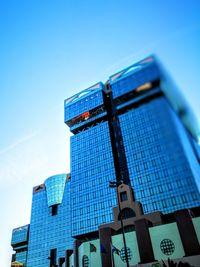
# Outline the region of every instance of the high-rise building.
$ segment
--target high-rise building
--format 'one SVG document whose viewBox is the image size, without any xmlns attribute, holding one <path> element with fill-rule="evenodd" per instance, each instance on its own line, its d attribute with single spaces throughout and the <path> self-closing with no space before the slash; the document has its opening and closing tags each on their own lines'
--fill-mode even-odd
<svg viewBox="0 0 200 267">
<path fill-rule="evenodd" d="M 200 160 L 199 147 L 196 142 L 200 135 L 196 122 L 189 108 L 156 59 L 151 56 L 111 76 L 105 84 L 100 82 L 65 100 L 65 123 L 69 126 L 72 133 L 71 140 L 71 173 L 52 176 L 46 179 L 44 183 L 33 188 L 31 217 L 30 224 L 13 230 L 11 245 L 16 252 L 13 256 L 12 266 L 38 267 L 73 266 L 88 266 L 88 261 L 93 262 L 97 266 L 110 266 L 112 256 L 110 248 L 112 243 L 121 247 L 121 259 L 116 259 L 121 267 L 124 260 L 124 250 L 121 238 L 121 232 L 120 219 L 122 215 L 125 220 L 126 234 L 128 241 L 128 246 L 133 246 L 130 250 L 138 251 L 136 257 L 132 259 L 132 264 L 149 262 L 164 259 L 169 255 L 165 248 L 170 244 L 174 260 L 178 257 L 196 255 L 199 248 L 199 209 L 194 207 L 200 206 L 200 170 L 199 166 Z M 120 186 L 117 190 L 118 206 L 115 189 L 109 188 L 109 181 L 119 182 Z M 176 252 L 175 246 L 176 242 L 183 247 L 182 251 Z M 185 208 L 194 208 L 189 210 L 170 213 Z M 166 229 L 163 234 L 159 236 L 159 229 Z M 192 221 L 190 217 L 191 212 L 196 216 Z M 107 250 L 106 254 L 102 251 L 101 244 Z M 158 246 L 162 243 L 164 249 L 160 251 Z M 157 227 L 171 222 L 170 226 Z M 182 233 L 188 228 L 188 236 Z M 148 254 L 142 247 L 147 246 Z M 158 228 L 148 229 L 153 225 Z M 167 242 L 166 238 L 174 239 Z M 192 236 L 191 241 L 186 237 Z M 134 234 L 134 243 L 131 238 Z M 186 220 L 187 226 L 182 222 Z M 91 255 L 95 251 L 99 253 Z M 176 220 L 178 227 L 174 224 Z M 121 212 L 119 207 L 121 202 Z"/>
<path fill-rule="evenodd" d="M 30 223 L 28 245 L 27 266 L 31 266 L 44 267 L 56 265 L 57 259 L 64 256 L 66 248 L 70 249 L 73 245 L 73 239 L 71 238 L 70 205 L 70 190 L 69 175 L 64 174 L 60 174 L 48 178 L 44 183 L 33 188 L 32 208 L 31 213 L 31 219 Z"/>
<path fill-rule="evenodd" d="M 29 230 L 29 225 L 24 225 L 24 226 L 13 229 L 11 242 L 11 246 L 12 246 L 16 253 L 14 254 L 13 255 L 12 262 L 20 262 L 20 263 L 25 265 L 27 261 L 28 240 Z"/>
<path fill-rule="evenodd" d="M 79 236 L 97 230 L 98 225 L 112 221 L 112 208 L 116 203 L 115 192 L 109 188 L 109 181 L 116 180 L 121 180 L 132 187 L 135 199 L 143 204 L 144 213 L 148 213 L 158 210 L 167 213 L 184 208 L 199 206 L 200 202 L 199 190 L 200 186 L 200 171 L 198 157 L 193 144 L 193 139 L 199 137 L 199 130 L 191 112 L 184 100 L 170 80 L 161 66 L 155 58 L 151 56 L 111 76 L 105 85 L 100 82 L 89 88 L 65 100 L 65 121 L 73 135 L 71 139 L 71 194 L 72 236 Z"/>
</svg>

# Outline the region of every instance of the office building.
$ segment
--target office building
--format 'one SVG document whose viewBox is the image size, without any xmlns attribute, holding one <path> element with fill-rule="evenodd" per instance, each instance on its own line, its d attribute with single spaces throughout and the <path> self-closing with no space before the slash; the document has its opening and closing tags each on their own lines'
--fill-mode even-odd
<svg viewBox="0 0 200 267">
<path fill-rule="evenodd" d="M 70 206 L 70 190 L 69 175 L 61 174 L 47 178 L 44 183 L 33 188 L 32 206 L 28 240 L 26 239 L 28 246 L 28 250 L 27 247 L 23 255 L 16 250 L 16 260 L 24 263 L 24 266 L 29 266 L 46 267 L 56 265 L 57 259 L 65 255 L 65 250 L 73 247 L 73 240 L 71 237 Z M 14 230 L 12 241 L 12 245 L 17 244 L 22 241 L 24 241 L 27 236 L 21 234 L 21 231 Z M 16 249 L 14 245 L 12 249 Z M 19 260 L 23 257 L 23 261 Z M 26 256 L 26 261 L 24 260 Z"/>
<path fill-rule="evenodd" d="M 159 267 L 163 266 L 163 262 L 169 262 L 169 260 L 175 264 L 185 263 L 187 267 L 198 267 L 200 259 L 200 208 L 183 209 L 172 213 L 164 214 L 157 211 L 152 213 L 144 214 L 142 209 L 142 205 L 138 202 L 134 201 L 131 187 L 125 184 L 120 184 L 117 191 L 120 204 L 112 209 L 113 213 L 113 223 L 99 225 L 98 230 L 91 236 L 90 232 L 82 236 L 82 239 L 74 239 L 73 250 L 69 248 L 69 244 L 67 241 L 60 251 L 59 256 L 56 256 L 57 247 L 61 248 L 60 244 L 63 240 L 56 242 L 57 234 L 52 240 L 50 237 L 52 231 L 57 232 L 56 227 L 51 224 L 49 228 L 46 232 L 47 238 L 42 234 L 43 242 L 40 242 L 40 251 L 36 245 L 39 237 L 35 235 L 35 247 L 29 247 L 29 240 L 33 239 L 34 235 L 30 237 L 29 226 L 24 226 L 13 230 L 13 234 L 12 243 L 17 253 L 13 257 L 12 267 L 36 266 L 57 267 L 86 267 L 90 266 L 103 267 L 126 267 L 125 245 L 123 241 L 121 224 L 119 218 L 121 209 L 123 217 L 123 222 L 125 234 L 127 257 L 130 267 L 134 267 L 138 266 L 145 267 L 150 266 L 155 267 Z M 26 265 L 27 251 L 28 246 L 30 251 L 37 248 L 36 260 Z M 50 249 L 50 256 L 46 258 L 48 254 L 45 248 L 52 248 L 53 244 L 54 250 Z M 131 210 L 133 216 L 127 217 L 124 215 L 131 214 L 123 211 Z M 54 219 L 58 216 L 54 213 Z"/>
<path fill-rule="evenodd" d="M 71 188 L 72 236 L 79 236 L 96 230 L 100 224 L 112 221 L 111 208 L 116 205 L 115 192 L 108 188 L 109 181 L 116 180 L 121 180 L 133 188 L 135 199 L 141 202 L 145 213 L 152 212 L 158 210 L 167 213 L 184 208 L 199 206 L 200 202 L 199 190 L 200 186 L 200 171 L 198 157 L 193 144 L 193 139 L 199 137 L 199 130 L 192 113 L 177 89 L 170 80 L 159 62 L 153 57 L 149 57 L 111 76 L 105 85 L 100 82 L 89 88 L 65 100 L 65 121 L 73 135 L 71 139 Z"/>
<path fill-rule="evenodd" d="M 72 135 L 70 139 L 71 171 L 68 175 L 62 174 L 49 177 L 44 183 L 33 188 L 33 193 L 30 225 L 14 229 L 11 243 L 16 253 L 13 257 L 12 266 L 22 263 L 26 267 L 69 267 L 88 266 L 89 262 L 95 264 L 98 259 L 98 267 L 110 266 L 112 256 L 109 251 L 112 243 L 120 248 L 121 259 L 114 257 L 119 267 L 125 266 L 123 261 L 124 249 L 120 237 L 121 232 L 120 215 L 125 221 L 125 232 L 128 240 L 134 239 L 133 246 L 129 245 L 129 252 L 133 254 L 132 250 L 137 251 L 130 264 L 152 262 L 166 258 L 165 247 L 170 247 L 173 260 L 184 256 L 196 256 L 199 248 L 199 219 L 200 213 L 197 208 L 200 204 L 199 190 L 200 186 L 199 149 L 197 143 L 200 133 L 191 111 L 178 91 L 166 74 L 159 62 L 151 56 L 111 76 L 105 84 L 100 82 L 65 100 L 65 122 L 69 127 Z M 109 187 L 109 181 L 122 183 L 124 189 L 117 193 L 121 203 L 122 211 L 120 212 L 116 196 L 116 190 Z M 188 227 L 188 233 L 194 237 L 189 244 L 181 233 Z M 164 252 L 155 247 L 156 240 L 163 241 Z M 194 214 L 193 220 L 188 212 L 178 213 L 181 209 L 190 209 Z M 187 222 L 186 226 L 182 225 L 179 218 L 185 218 Z M 142 246 L 147 246 L 145 251 L 150 251 L 145 256 L 142 250 Z M 180 245 L 180 250 L 175 250 L 174 245 Z M 106 253 L 101 250 L 101 243 L 105 249 Z M 149 241 L 146 244 L 140 239 Z"/>
<path fill-rule="evenodd" d="M 11 245 L 15 251 L 17 253 L 13 254 L 12 260 L 12 263 L 20 263 L 24 265 L 26 265 L 27 259 L 28 241 L 29 229 L 29 225 L 24 225 L 24 226 L 13 229 L 12 234 Z M 13 265 L 14 267 L 14 264 Z"/>
<path fill-rule="evenodd" d="M 198 267 L 200 260 L 200 208 L 183 209 L 172 213 L 164 214 L 158 211 L 153 213 L 143 214 L 142 207 L 140 203 L 133 200 L 133 196 L 131 188 L 128 185 L 122 184 L 118 188 L 118 193 L 119 205 L 113 208 L 113 222 L 108 224 L 100 225 L 96 233 L 96 237 L 90 238 L 90 233 L 87 233 L 82 240 L 75 240 L 74 245 L 74 250 L 70 252 L 67 249 L 65 258 L 59 267 L 86 267 L 90 266 L 107 267 L 127 267 L 127 260 L 130 267 L 164 267 L 163 262 L 173 261 L 169 266 L 167 262 L 167 267 L 173 266 L 188 267 Z M 119 219 L 121 208 L 125 233 L 126 246 L 123 240 L 122 227 L 121 223 Z M 129 214 L 125 211 L 131 210 L 133 216 L 129 218 L 123 215 Z M 126 198 L 120 198 L 126 194 Z M 179 265 L 175 265 L 175 261 Z M 126 253 L 127 250 L 127 259 Z"/>
</svg>

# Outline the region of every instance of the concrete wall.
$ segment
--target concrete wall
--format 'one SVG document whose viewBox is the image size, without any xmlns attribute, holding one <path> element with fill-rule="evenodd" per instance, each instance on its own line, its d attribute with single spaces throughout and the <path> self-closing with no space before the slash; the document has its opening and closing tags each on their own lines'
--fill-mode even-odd
<svg viewBox="0 0 200 267">
<path fill-rule="evenodd" d="M 88 257 L 89 262 L 89 266 L 96 266 L 100 267 L 102 266 L 101 263 L 100 248 L 100 244 L 99 240 L 93 240 L 91 241 L 85 242 L 81 244 L 78 250 L 79 254 L 79 266 L 83 266 L 82 264 L 84 255 Z M 96 252 L 91 252 L 90 249 L 90 244 L 94 245 L 96 248 Z M 71 267 L 71 265 L 69 266 Z"/>
<path fill-rule="evenodd" d="M 200 217 L 196 217 L 198 218 L 194 218 L 192 219 L 193 223 L 197 236 L 199 243 L 200 245 Z"/>
<path fill-rule="evenodd" d="M 130 265 L 134 265 L 140 262 L 140 257 L 137 242 L 136 237 L 136 233 L 134 232 L 130 232 L 125 234 L 126 244 L 127 247 L 130 252 L 130 262 L 129 260 Z M 122 234 L 118 235 L 112 236 L 112 243 L 116 248 L 120 250 L 120 254 L 118 256 L 115 252 L 114 255 L 114 259 L 115 267 L 126 267 L 126 262 L 121 259 L 124 259 L 124 246 L 123 241 Z"/>
<path fill-rule="evenodd" d="M 176 223 L 169 223 L 171 224 L 167 224 L 149 228 L 152 245 L 155 259 L 159 261 L 160 260 L 166 260 L 169 258 L 174 259 L 183 257 L 185 254 L 182 244 L 178 229 Z M 166 249 L 168 245 L 169 249 Z"/>
<path fill-rule="evenodd" d="M 176 222 L 173 223 L 165 224 L 153 227 L 149 227 L 150 239 L 151 239 L 154 256 L 156 262 L 152 263 L 143 264 L 139 264 L 141 260 L 140 257 L 136 235 L 135 231 L 130 232 L 125 234 L 127 249 L 128 247 L 128 253 L 130 256 L 130 266 L 153 266 L 157 262 L 159 265 L 159 262 L 167 260 L 169 258 L 175 261 L 186 261 L 186 258 L 190 262 L 196 267 L 199 265 L 195 265 L 197 261 L 198 262 L 200 255 L 190 257 L 185 257 L 185 252 L 182 243 L 178 228 Z M 102 267 L 101 260 L 101 256 L 100 243 L 99 239 L 95 239 L 97 240 L 88 241 L 81 244 L 78 250 L 79 263 L 79 267 L 83 267 L 83 256 L 88 256 L 89 266 Z M 113 253 L 114 257 L 114 267 L 126 267 L 123 238 L 122 239 L 122 234 L 112 235 L 112 245 L 118 249 L 119 255 L 117 253 Z M 200 241 L 200 217 L 192 219 L 193 223 L 197 236 L 199 243 Z M 73 254 L 70 257 L 70 267 L 74 267 L 74 259 Z M 90 243 L 96 247 L 96 252 L 90 252 Z M 64 263 L 61 267 L 65 267 Z"/>
</svg>

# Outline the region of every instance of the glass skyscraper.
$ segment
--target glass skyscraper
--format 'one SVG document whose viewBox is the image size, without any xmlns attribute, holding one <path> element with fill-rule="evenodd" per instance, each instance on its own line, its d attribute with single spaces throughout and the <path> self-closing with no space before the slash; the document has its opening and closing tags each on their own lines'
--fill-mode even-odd
<svg viewBox="0 0 200 267">
<path fill-rule="evenodd" d="M 14 262 L 19 262 L 25 265 L 26 267 L 27 257 L 28 243 L 29 225 L 24 225 L 24 226 L 13 229 L 12 235 L 11 244 L 13 248 L 16 252 L 17 253 L 12 256 L 14 256 L 12 260 Z"/>
<path fill-rule="evenodd" d="M 200 171 L 198 159 L 192 140 L 199 137 L 199 131 L 193 115 L 180 94 L 168 77 L 160 64 L 155 58 L 151 56 L 111 76 L 105 85 L 100 82 L 70 98 L 65 101 L 65 123 L 70 127 L 70 131 L 74 134 L 71 138 L 71 202 L 72 236 L 80 236 L 98 229 L 98 224 L 112 222 L 112 208 L 116 203 L 115 192 L 109 188 L 109 181 L 122 180 L 133 187 L 135 200 L 142 202 L 145 213 L 159 210 L 166 213 L 185 208 L 199 206 L 200 202 L 199 190 L 200 186 Z"/>
<path fill-rule="evenodd" d="M 71 248 L 73 245 L 73 239 L 71 238 L 70 215 L 70 183 L 68 182 L 69 178 L 66 174 L 51 176 L 42 184 L 33 188 L 33 194 L 31 216 L 28 245 L 27 266 L 32 267 L 32 266 L 45 267 L 56 265 L 59 257 L 65 257 L 65 250 Z"/>
<path fill-rule="evenodd" d="M 157 211 L 168 213 L 185 208 L 196 207 L 200 205 L 200 150 L 197 144 L 200 132 L 192 113 L 182 97 L 165 72 L 160 63 L 152 56 L 151 56 L 111 76 L 105 84 L 100 82 L 65 100 L 65 122 L 69 127 L 72 134 L 70 140 L 71 170 L 70 174 L 62 174 L 49 177 L 44 183 L 33 188 L 32 205 L 30 225 L 26 225 L 13 230 L 11 245 L 16 252 L 12 261 L 21 262 L 26 267 L 51 267 L 61 265 L 58 259 L 63 259 L 67 250 L 76 249 L 76 241 L 81 241 L 99 237 L 97 229 L 100 225 L 113 222 L 113 207 L 117 207 L 116 193 L 114 189 L 109 188 L 109 181 L 122 181 L 133 189 L 133 196 L 134 200 L 141 202 L 145 214 Z"/>
</svg>

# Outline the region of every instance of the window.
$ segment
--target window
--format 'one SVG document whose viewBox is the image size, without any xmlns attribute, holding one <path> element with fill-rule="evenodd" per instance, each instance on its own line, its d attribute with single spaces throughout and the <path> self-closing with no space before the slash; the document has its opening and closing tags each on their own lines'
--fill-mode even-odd
<svg viewBox="0 0 200 267">
<path fill-rule="evenodd" d="M 83 208 L 80 208 L 80 215 L 83 215 Z"/>
<path fill-rule="evenodd" d="M 98 225 L 98 217 L 95 217 L 94 219 L 95 225 Z"/>
<path fill-rule="evenodd" d="M 57 215 L 58 209 L 58 205 L 54 205 L 51 207 L 52 211 L 51 209 L 52 215 L 53 216 Z"/>
<path fill-rule="evenodd" d="M 186 196 L 182 194 L 183 195 L 180 195 L 182 203 L 186 203 L 187 201 Z"/>
<path fill-rule="evenodd" d="M 50 252 L 50 258 L 49 256 L 50 262 L 50 267 L 52 267 L 56 266 L 56 259 L 57 253 L 57 249 L 51 249 Z"/>
<path fill-rule="evenodd" d="M 127 199 L 127 194 L 125 190 L 124 192 L 120 192 L 120 199 L 122 202 L 127 200 L 128 198 Z"/>
<path fill-rule="evenodd" d="M 172 205 L 176 205 L 177 203 L 176 202 L 176 198 L 175 197 L 171 197 Z"/>
<path fill-rule="evenodd" d="M 162 205 L 162 207 L 165 208 L 167 207 L 166 202 L 166 200 L 164 198 L 162 201 L 161 199 Z"/>
<path fill-rule="evenodd" d="M 127 219 L 132 218 L 136 216 L 135 212 L 131 209 L 129 208 L 124 208 L 121 212 L 122 219 Z M 119 213 L 118 220 L 120 220 L 120 215 Z"/>
<path fill-rule="evenodd" d="M 138 177 L 138 183 L 141 184 L 142 184 L 142 177 Z"/>
<path fill-rule="evenodd" d="M 171 183 L 167 183 L 167 188 L 168 190 L 172 190 L 172 186 Z"/>
<path fill-rule="evenodd" d="M 163 191 L 162 187 L 163 186 L 159 185 L 158 186 L 159 193 L 162 193 Z"/>
<path fill-rule="evenodd" d="M 73 223 L 73 230 L 77 230 L 77 223 Z"/>
<path fill-rule="evenodd" d="M 104 209 L 104 202 L 101 202 L 101 209 Z"/>
<path fill-rule="evenodd" d="M 191 194 L 193 201 L 198 200 L 198 195 L 194 192 L 191 193 Z"/>
<path fill-rule="evenodd" d="M 141 190 L 141 196 L 142 198 L 145 197 L 144 190 Z"/>
<path fill-rule="evenodd" d="M 151 196 L 154 194 L 152 186 L 151 188 L 150 186 L 149 191 Z"/>
<path fill-rule="evenodd" d="M 87 219 L 87 226 L 90 227 L 91 225 L 91 219 Z"/>
<path fill-rule="evenodd" d="M 177 185 L 179 188 L 182 187 L 182 184 L 180 179 L 177 179 Z"/>
<path fill-rule="evenodd" d="M 150 182 L 151 180 L 151 178 L 149 174 L 146 175 L 147 182 Z"/>
<path fill-rule="evenodd" d="M 153 210 L 157 210 L 157 203 L 156 202 L 152 202 L 153 208 Z"/>
</svg>

